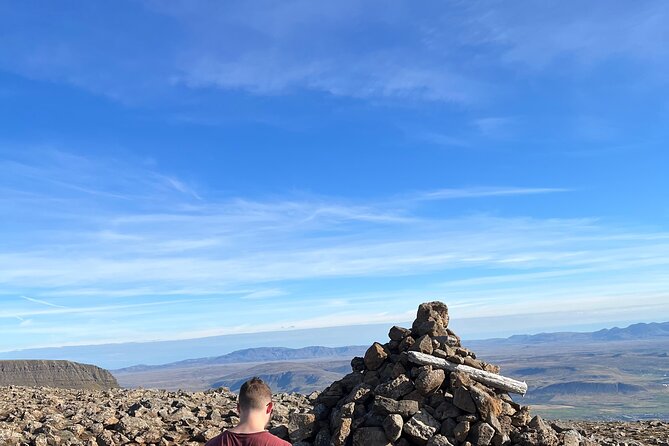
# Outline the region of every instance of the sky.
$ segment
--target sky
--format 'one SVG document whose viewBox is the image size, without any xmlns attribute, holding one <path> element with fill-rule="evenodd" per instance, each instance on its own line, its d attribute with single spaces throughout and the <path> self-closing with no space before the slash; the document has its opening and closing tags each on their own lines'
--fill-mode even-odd
<svg viewBox="0 0 669 446">
<path fill-rule="evenodd" d="M 20 349 L 158 340 L 410 321 L 420 301 L 441 300 L 449 305 L 452 321 L 469 337 L 489 337 L 669 320 L 669 157 L 666 146 L 669 134 L 669 4 L 662 1 L 520 2 L 298 1 L 68 1 L 56 3 L 0 1 L 0 353 Z"/>
</svg>

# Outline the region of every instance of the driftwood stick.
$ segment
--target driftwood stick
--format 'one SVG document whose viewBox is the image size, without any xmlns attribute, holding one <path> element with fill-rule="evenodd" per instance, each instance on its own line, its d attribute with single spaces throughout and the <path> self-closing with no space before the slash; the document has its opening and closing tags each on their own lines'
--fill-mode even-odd
<svg viewBox="0 0 669 446">
<path fill-rule="evenodd" d="M 452 372 L 456 371 L 465 373 L 475 380 L 481 383 L 498 389 L 523 395 L 526 393 L 528 388 L 526 383 L 509 378 L 503 376 L 464 365 L 453 363 L 441 358 L 415 351 L 409 351 L 408 356 L 409 360 L 415 363 L 423 365 L 430 365 L 436 368 L 447 370 Z"/>
</svg>

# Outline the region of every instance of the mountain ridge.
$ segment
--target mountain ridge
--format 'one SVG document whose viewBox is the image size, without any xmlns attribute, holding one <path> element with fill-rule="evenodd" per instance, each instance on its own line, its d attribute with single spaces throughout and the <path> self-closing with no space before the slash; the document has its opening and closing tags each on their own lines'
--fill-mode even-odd
<svg viewBox="0 0 669 446">
<path fill-rule="evenodd" d="M 300 348 L 274 347 L 260 347 L 237 350 L 220 356 L 187 359 L 159 365 L 137 365 L 113 370 L 113 372 L 131 372 L 152 370 L 185 367 L 260 362 L 289 361 L 329 358 L 348 358 L 365 353 L 366 346 L 347 346 L 337 347 L 309 346 Z"/>
</svg>

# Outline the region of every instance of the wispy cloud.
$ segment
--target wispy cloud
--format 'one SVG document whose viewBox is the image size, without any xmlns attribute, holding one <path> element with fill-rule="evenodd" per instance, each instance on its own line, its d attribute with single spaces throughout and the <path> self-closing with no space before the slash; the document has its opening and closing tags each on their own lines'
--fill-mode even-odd
<svg viewBox="0 0 669 446">
<path fill-rule="evenodd" d="M 486 186 L 442 189 L 359 201 L 301 194 L 267 198 L 227 197 L 205 190 L 197 197 L 164 183 L 167 175 L 147 167 L 112 167 L 104 161 L 58 155 L 54 158 L 74 160 L 66 163 L 26 160 L 11 175 L 0 178 L 0 187 L 13 191 L 2 198 L 13 204 L 11 212 L 4 212 L 3 248 L 0 252 L 0 300 L 24 295 L 23 303 L 4 306 L 0 318 L 33 320 L 30 326 L 9 325 L 8 330 L 24 330 L 23 346 L 44 344 L 40 334 L 64 324 L 81 326 L 81 331 L 59 335 L 61 343 L 100 342 L 99 327 L 112 324 L 122 340 L 126 331 L 141 339 L 171 338 L 200 333 L 222 333 L 369 322 L 396 320 L 425 298 L 445 298 L 467 318 L 482 314 L 483 305 L 490 313 L 513 314 L 523 306 L 510 303 L 542 300 L 541 307 L 557 310 L 565 292 L 591 303 L 587 310 L 591 315 L 614 305 L 621 293 L 631 293 L 637 285 L 640 312 L 669 289 L 669 284 L 657 275 L 669 265 L 669 233 L 617 225 L 594 218 L 541 218 L 522 216 L 495 216 L 476 210 L 482 196 L 503 203 L 516 197 L 579 192 L 561 187 Z M 440 200 L 468 200 L 467 213 L 441 215 L 434 212 Z M 82 190 L 57 188 L 33 179 L 37 176 L 75 179 Z M 112 190 L 117 197 L 87 193 L 94 186 L 103 192 Z M 31 227 L 24 226 L 24 215 L 31 215 Z M 481 302 L 481 292 L 492 296 Z M 116 168 L 125 172 L 119 180 Z"/>
<path fill-rule="evenodd" d="M 667 46 L 656 44 L 667 40 L 665 25 L 669 12 L 664 2 L 652 1 L 641 6 L 598 4 L 584 10 L 555 3 L 532 4 L 524 1 L 519 4 L 451 2 L 417 8 L 410 2 L 393 3 L 341 1 L 331 7 L 303 1 L 267 1 L 261 9 L 242 3 L 199 3 L 195 6 L 181 2 L 142 2 L 111 6 L 100 15 L 73 8 L 68 13 L 77 18 L 65 33 L 55 11 L 52 26 L 45 29 L 38 20 L 25 20 L 32 15 L 20 6 L 4 11 L 2 26 L 13 45 L 5 45 L 0 53 L 0 65 L 5 69 L 32 78 L 63 82 L 130 103 L 173 87 L 214 88 L 274 96 L 302 89 L 355 98 L 441 101 L 469 104 L 486 102 L 517 75 L 535 74 L 542 70 L 579 71 L 602 65 L 613 59 L 646 66 L 647 77 L 667 66 Z M 99 19 L 112 16 L 125 23 L 123 38 Z M 148 26 L 162 38 L 158 44 L 138 38 Z M 91 36 L 80 23 L 94 23 L 99 32 Z M 360 46 L 360 35 L 375 36 Z"/>
<path fill-rule="evenodd" d="M 416 199 L 421 200 L 437 200 L 452 199 L 469 198 L 492 197 L 510 196 L 531 195 L 568 192 L 572 191 L 571 189 L 563 188 L 511 187 L 472 187 L 468 188 L 458 188 L 442 189 L 421 193 L 416 195 Z"/>
</svg>

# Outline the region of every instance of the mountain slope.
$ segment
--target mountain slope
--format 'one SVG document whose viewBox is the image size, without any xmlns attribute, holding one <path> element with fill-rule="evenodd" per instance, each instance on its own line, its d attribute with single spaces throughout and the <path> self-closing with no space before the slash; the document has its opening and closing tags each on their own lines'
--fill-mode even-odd
<svg viewBox="0 0 669 446">
<path fill-rule="evenodd" d="M 166 364 L 152 366 L 140 365 L 114 370 L 114 372 L 121 373 L 176 368 L 199 367 L 213 365 L 234 364 L 258 362 L 290 361 L 307 360 L 326 358 L 351 358 L 365 353 L 365 346 L 347 346 L 334 348 L 318 346 L 310 346 L 301 348 L 269 347 L 252 348 L 234 351 L 221 356 L 189 359 Z"/>
<path fill-rule="evenodd" d="M 0 386 L 7 386 L 11 385 L 22 386 L 51 387 L 97 390 L 118 387 L 118 383 L 111 373 L 94 365 L 81 364 L 68 361 L 50 360 L 9 360 L 0 362 Z"/>
</svg>

